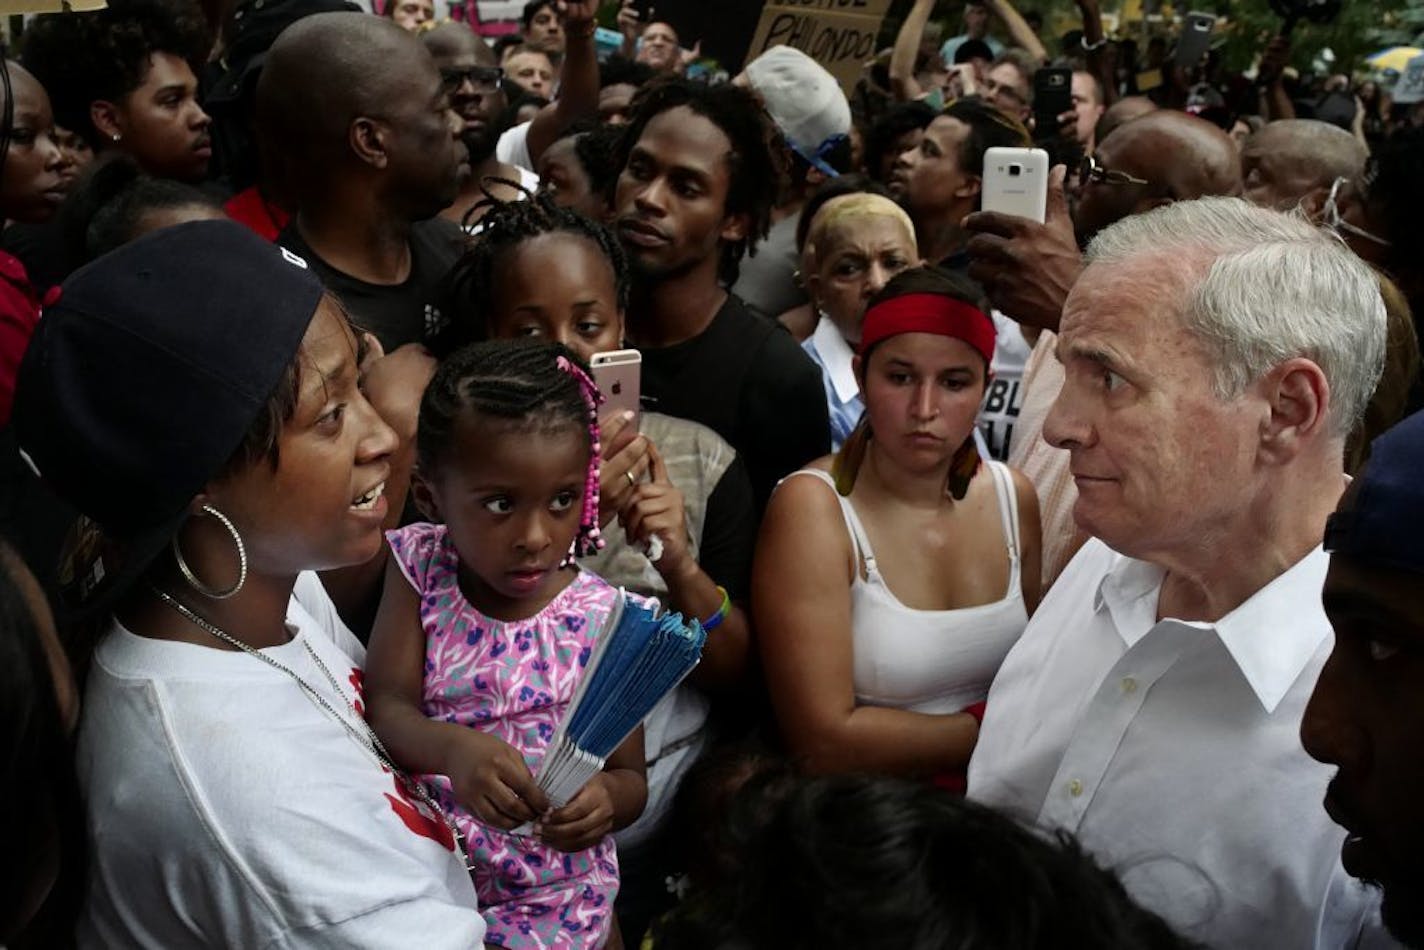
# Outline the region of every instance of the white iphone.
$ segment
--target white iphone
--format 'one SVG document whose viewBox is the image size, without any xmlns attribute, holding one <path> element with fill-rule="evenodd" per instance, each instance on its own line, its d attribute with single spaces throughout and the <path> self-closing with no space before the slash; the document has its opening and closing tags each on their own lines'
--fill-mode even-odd
<svg viewBox="0 0 1424 950">
<path fill-rule="evenodd" d="M 641 420 L 640 390 L 641 384 L 641 353 L 634 348 L 594 354 L 589 362 L 592 374 L 604 398 L 603 413 L 627 410 L 634 414 L 632 425 L 634 432 L 639 431 Z"/>
<path fill-rule="evenodd" d="M 981 197 L 981 210 L 1028 218 L 1043 224 L 1045 219 L 1049 165 L 1047 152 L 1043 149 L 993 147 L 985 152 Z"/>
</svg>

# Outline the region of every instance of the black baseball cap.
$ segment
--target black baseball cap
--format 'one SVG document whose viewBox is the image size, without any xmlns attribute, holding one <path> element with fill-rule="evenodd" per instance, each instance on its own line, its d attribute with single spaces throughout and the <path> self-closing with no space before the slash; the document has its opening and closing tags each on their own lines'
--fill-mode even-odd
<svg viewBox="0 0 1424 950">
<path fill-rule="evenodd" d="M 1424 411 L 1408 417 L 1376 438 L 1371 444 L 1371 453 L 1362 473 L 1355 479 L 1353 504 L 1342 508 L 1328 518 L 1323 546 L 1326 551 L 1414 573 L 1424 573 L 1424 538 L 1419 529 L 1424 522 L 1424 481 L 1419 477 L 1424 465 Z"/>
<path fill-rule="evenodd" d="M 105 608 L 147 568 L 181 527 L 191 501 L 231 458 L 292 363 L 324 292 L 321 283 L 299 256 L 269 243 L 235 222 L 207 220 L 156 231 L 95 260 L 65 281 L 57 301 L 45 309 L 19 370 L 12 422 L 21 455 L 46 485 L 84 516 L 71 535 L 60 569 L 61 605 L 77 618 Z"/>
</svg>

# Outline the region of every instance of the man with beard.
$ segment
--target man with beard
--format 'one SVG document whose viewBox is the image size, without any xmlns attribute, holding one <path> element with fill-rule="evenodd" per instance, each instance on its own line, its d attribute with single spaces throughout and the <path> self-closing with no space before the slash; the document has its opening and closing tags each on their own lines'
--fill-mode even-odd
<svg viewBox="0 0 1424 950">
<path fill-rule="evenodd" d="M 1424 948 L 1424 822 L 1418 804 L 1424 789 L 1424 762 L 1418 753 L 1424 737 L 1424 550 L 1417 528 L 1424 516 L 1424 488 L 1417 476 L 1424 464 L 1424 414 L 1416 414 L 1375 440 L 1367 468 L 1346 491 L 1325 532 L 1325 549 L 1331 553 L 1322 601 L 1335 633 L 1335 646 L 1320 675 L 1302 721 L 1301 737 L 1307 752 L 1321 762 L 1339 767 L 1324 799 L 1327 813 L 1348 832 L 1341 855 L 1347 873 L 1383 887 L 1383 920 L 1393 935 L 1410 947 Z"/>
<path fill-rule="evenodd" d="M 451 110 L 443 79 L 420 41 L 390 21 L 360 13 L 342 12 L 311 15 L 288 27 L 271 47 L 257 87 L 257 121 L 264 148 L 281 149 L 285 182 L 297 201 L 296 215 L 278 241 L 304 259 L 342 303 L 356 324 L 375 335 L 387 351 L 434 336 L 445 324 L 440 308 L 443 280 L 462 250 L 463 236 L 456 225 L 434 218 L 455 199 L 461 174 L 468 174 L 467 152 L 459 137 L 465 123 Z"/>
<path fill-rule="evenodd" d="M 503 200 L 518 200 L 524 193 L 515 184 L 531 192 L 538 188 L 539 178 L 527 169 L 499 160 L 494 151 L 501 131 L 496 123 L 508 104 L 502 71 L 497 67 L 494 53 L 483 40 L 463 24 L 446 23 L 422 35 L 422 40 L 433 59 L 449 94 L 451 107 L 463 122 L 461 138 L 469 153 L 470 174 L 462 181 L 459 196 L 440 216 L 457 223 L 474 225 L 483 211 L 470 214 L 487 195 Z"/>
<path fill-rule="evenodd" d="M 747 466 L 759 512 L 779 479 L 830 449 L 830 426 L 820 371 L 778 322 L 753 315 L 727 287 L 735 283 L 740 261 L 766 234 L 779 180 L 766 115 L 750 93 L 738 87 L 671 80 L 648 87 L 620 144 L 617 163 L 622 170 L 614 189 L 615 222 L 634 275 L 626 335 L 643 353 L 643 393 L 659 411 L 705 424 L 731 443 Z"/>
</svg>

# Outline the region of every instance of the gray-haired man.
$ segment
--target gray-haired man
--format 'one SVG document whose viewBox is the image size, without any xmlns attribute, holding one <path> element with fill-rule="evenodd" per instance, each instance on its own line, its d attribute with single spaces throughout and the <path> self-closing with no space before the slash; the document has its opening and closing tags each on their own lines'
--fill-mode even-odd
<svg viewBox="0 0 1424 950">
<path fill-rule="evenodd" d="M 1336 240 L 1296 218 L 1226 197 L 1178 203 L 1124 220 L 1099 233 L 1088 250 L 1088 265 L 1065 304 L 1057 350 L 1067 378 L 1043 429 L 1049 442 L 1068 450 L 1078 494 L 1073 518 L 1091 539 L 1061 575 L 997 675 L 969 777 L 970 796 L 1025 814 L 1043 826 L 1071 830 L 1103 861 L 1116 867 L 1133 896 L 1209 946 L 1258 950 L 1356 946 L 1361 933 L 1375 926 L 1374 898 L 1338 870 L 1342 834 L 1318 808 L 1330 771 L 1307 757 L 1296 739 L 1302 712 L 1332 643 L 1319 598 L 1328 560 L 1319 546 L 1326 519 L 1344 490 L 1343 445 L 1381 374 L 1386 316 L 1374 274 Z"/>
</svg>

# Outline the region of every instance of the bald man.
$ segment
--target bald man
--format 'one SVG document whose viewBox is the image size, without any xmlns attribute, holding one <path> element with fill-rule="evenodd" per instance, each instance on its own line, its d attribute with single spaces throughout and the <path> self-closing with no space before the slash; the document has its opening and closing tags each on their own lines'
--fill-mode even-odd
<svg viewBox="0 0 1424 950">
<path fill-rule="evenodd" d="M 496 146 L 502 131 L 499 121 L 507 106 L 508 99 L 494 53 L 483 39 L 463 24 L 450 22 L 424 33 L 421 38 L 440 72 L 450 96 L 451 106 L 462 121 L 461 138 L 469 153 L 470 174 L 463 179 L 459 195 L 441 216 L 460 224 L 487 193 L 504 200 L 517 200 L 524 194 L 518 189 L 494 180 L 517 183 L 531 192 L 537 189 L 540 180 L 532 171 L 498 160 Z M 468 220 L 472 225 L 478 218 L 472 215 Z"/>
<path fill-rule="evenodd" d="M 1255 204 L 1280 210 L 1290 210 L 1315 191 L 1322 200 L 1338 177 L 1354 182 L 1362 172 L 1369 155 L 1367 147 L 1347 131 L 1330 124 L 1315 120 L 1292 119 L 1273 122 L 1248 138 L 1241 151 L 1241 164 L 1245 198 Z"/>
<path fill-rule="evenodd" d="M 1083 267 L 1078 248 L 1103 229 L 1120 220 L 1175 201 L 1218 195 L 1239 195 L 1241 188 L 1239 158 L 1230 137 L 1216 126 L 1183 112 L 1155 109 L 1118 126 L 1100 142 L 1095 157 L 1099 170 L 1081 190 L 1071 219 L 1059 188 L 1051 190 L 1047 225 L 984 214 L 971 215 L 965 227 L 980 234 L 970 242 L 971 275 L 985 284 L 997 309 L 1029 328 L 1056 331 L 1064 300 Z M 1046 590 L 1086 540 L 1071 518 L 1077 492 L 1068 464 L 1068 452 L 1048 445 L 1041 436 L 1045 419 L 1064 382 L 1063 368 L 1054 355 L 1056 333 L 1041 332 L 1023 371 L 1024 398 L 1009 450 L 1009 463 L 1029 476 L 1039 496 L 1042 528 L 1042 578 Z"/>
<path fill-rule="evenodd" d="M 1241 182 L 1238 154 L 1229 136 L 1210 122 L 1173 110 L 1155 110 L 1117 127 L 1099 144 L 1094 157 L 1101 171 L 1081 188 L 1074 216 L 1075 232 L 1082 247 L 1099 231 L 1122 219 L 1171 202 L 1207 196 L 1240 194 Z"/>
<path fill-rule="evenodd" d="M 1146 96 L 1130 96 L 1118 100 L 1104 110 L 1094 130 L 1094 141 L 1099 142 L 1103 141 L 1118 127 L 1144 115 L 1158 110 L 1159 106 Z"/>
<path fill-rule="evenodd" d="M 287 28 L 270 49 L 257 89 L 258 128 L 265 147 L 282 156 L 284 177 L 299 207 L 278 242 L 304 258 L 343 304 L 357 325 L 374 334 L 387 351 L 431 338 L 442 326 L 440 284 L 461 253 L 462 235 L 457 225 L 434 218 L 457 198 L 460 176 L 469 174 L 468 152 L 460 137 L 466 123 L 452 111 L 442 76 L 420 41 L 388 20 L 354 12 L 311 15 Z"/>
</svg>

